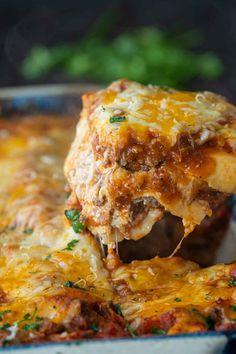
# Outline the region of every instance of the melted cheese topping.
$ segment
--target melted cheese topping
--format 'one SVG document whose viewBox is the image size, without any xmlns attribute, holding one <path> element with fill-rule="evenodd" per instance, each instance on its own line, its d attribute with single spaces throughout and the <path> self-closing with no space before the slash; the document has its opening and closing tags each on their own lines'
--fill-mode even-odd
<svg viewBox="0 0 236 354">
<path fill-rule="evenodd" d="M 219 311 L 224 312 L 224 316 L 229 316 L 233 321 L 234 315 L 233 307 L 229 305 L 236 302 L 236 288 L 233 286 L 229 286 L 229 281 L 234 273 L 236 264 L 228 265 L 219 264 L 205 269 L 201 269 L 194 263 L 186 261 L 180 258 L 165 259 L 156 257 L 151 260 L 145 261 L 134 261 L 130 264 L 121 266 L 112 273 L 112 279 L 115 287 L 118 293 L 118 298 L 121 303 L 121 308 L 125 317 L 132 322 L 132 326 L 136 329 L 140 325 L 142 321 L 149 319 L 156 320 L 165 318 L 166 314 L 173 314 L 175 320 L 168 331 L 169 335 L 170 334 L 200 330 L 203 328 L 199 324 L 203 316 L 212 315 L 212 309 L 217 307 Z M 196 322 L 194 316 L 196 313 L 200 315 Z"/>
<path fill-rule="evenodd" d="M 111 299 L 112 294 L 111 287 L 108 281 L 108 273 L 103 266 L 98 245 L 92 236 L 86 232 L 79 234 L 75 233 L 71 227 L 65 227 L 63 217 L 66 194 L 63 190 L 65 181 L 62 172 L 63 160 L 73 133 L 74 121 L 68 118 L 62 120 L 58 118 L 34 117 L 29 120 L 7 122 L 0 120 L 0 132 L 6 132 L 0 143 L 0 167 L 2 171 L 0 183 L 1 196 L 0 203 L 0 300 L 0 313 L 10 310 L 1 321 L 13 324 L 17 321 L 22 320 L 27 313 L 32 315 L 36 307 L 38 316 L 56 323 L 63 323 L 71 318 L 76 309 L 73 304 L 75 298 L 88 301 L 107 300 Z M 74 241 L 73 247 L 69 250 L 67 246 L 70 241 Z M 64 284 L 68 281 L 75 286 L 67 288 Z M 33 321 L 22 321 L 22 325 Z M 65 127 L 67 131 L 66 138 L 64 133 Z"/>
<path fill-rule="evenodd" d="M 169 139 L 172 145 L 176 143 L 177 136 L 181 133 L 194 134 L 201 132 L 199 140 L 200 145 L 205 140 L 212 136 L 223 137 L 235 141 L 236 137 L 236 122 L 235 124 L 236 112 L 235 107 L 227 102 L 224 98 L 210 92 L 182 92 L 171 90 L 164 90 L 156 86 L 144 86 L 137 83 L 130 83 L 123 91 L 118 91 L 115 82 L 109 89 L 101 92 L 101 103 L 94 112 L 94 116 L 100 117 L 95 123 L 99 128 L 103 143 L 110 144 L 112 138 L 114 144 L 119 142 L 126 129 L 132 128 L 141 140 L 144 134 L 149 130 L 165 136 Z M 121 123 L 110 124 L 110 116 L 125 116 L 125 121 Z M 222 120 L 230 118 L 234 120 L 222 125 Z"/>
</svg>

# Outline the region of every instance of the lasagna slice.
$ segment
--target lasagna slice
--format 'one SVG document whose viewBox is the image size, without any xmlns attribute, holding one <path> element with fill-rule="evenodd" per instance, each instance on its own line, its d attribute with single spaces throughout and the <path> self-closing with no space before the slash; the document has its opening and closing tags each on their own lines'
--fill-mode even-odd
<svg viewBox="0 0 236 354">
<path fill-rule="evenodd" d="M 210 330 L 236 330 L 236 300 L 235 296 L 236 276 L 236 264 L 219 264 L 201 270 L 197 264 L 177 257 L 167 258 L 159 258 L 157 257 L 147 261 L 134 261 L 130 264 L 121 266 L 114 270 L 111 277 L 115 288 L 117 292 L 116 299 L 126 320 L 130 324 L 129 331 L 135 335 L 148 335 L 173 334 L 191 332 L 200 332 Z"/>
<path fill-rule="evenodd" d="M 236 108 L 222 97 L 210 92 L 181 92 L 150 85 L 146 86 L 126 80 L 121 80 L 114 83 L 107 88 L 96 93 L 88 93 L 83 96 L 83 110 L 77 127 L 76 136 L 66 160 L 64 170 L 71 192 L 68 204 L 70 209 L 79 209 L 88 229 L 104 243 L 112 247 L 119 241 L 126 239 L 137 240 L 148 234 L 155 223 L 161 219 L 166 211 L 182 219 L 186 236 L 207 216 L 212 215 L 212 210 L 229 194 L 236 193 Z"/>
</svg>

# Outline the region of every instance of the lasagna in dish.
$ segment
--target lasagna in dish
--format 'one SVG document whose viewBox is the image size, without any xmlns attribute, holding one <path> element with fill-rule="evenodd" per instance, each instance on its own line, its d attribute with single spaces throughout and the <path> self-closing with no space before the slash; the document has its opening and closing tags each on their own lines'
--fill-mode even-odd
<svg viewBox="0 0 236 354">
<path fill-rule="evenodd" d="M 83 96 L 83 107 L 75 138 L 65 163 L 65 174 L 71 190 L 71 195 L 68 202 L 69 208 L 79 210 L 83 219 L 91 233 L 99 238 L 103 244 L 108 244 L 110 248 L 123 239 L 137 240 L 148 234 L 154 224 L 162 218 L 165 212 L 181 218 L 184 226 L 184 236 L 188 235 L 205 217 L 211 215 L 213 209 L 229 194 L 235 193 L 236 189 L 236 122 L 236 108 L 220 96 L 209 92 L 181 92 L 150 85 L 146 86 L 126 80 L 121 80 L 114 83 L 107 88 L 96 93 L 88 93 Z"/>
<path fill-rule="evenodd" d="M 175 150 L 176 146 L 169 136 L 160 135 L 157 146 L 145 145 L 149 135 L 147 127 L 157 125 L 150 122 L 142 125 L 142 117 L 130 121 L 125 108 L 127 95 L 136 99 L 137 90 L 143 98 L 150 90 L 167 96 L 173 94 L 177 102 L 184 102 L 188 99 L 176 93 L 122 81 L 111 86 L 108 90 L 86 96 L 86 103 L 75 141 L 66 162 L 66 170 L 72 192 L 68 198 L 68 193 L 64 191 L 63 163 L 74 134 L 75 120 L 69 117 L 32 116 L 19 119 L 0 119 L 0 286 L 0 344 L 5 345 L 102 338 L 126 337 L 169 334 L 196 331 L 235 329 L 236 307 L 236 264 L 212 266 L 201 270 L 195 263 L 176 257 L 134 261 L 129 264 L 117 264 L 113 270 L 107 270 L 100 247 L 91 231 L 105 242 L 128 237 L 135 239 L 147 233 L 157 219 L 161 218 L 165 208 L 177 201 L 177 195 L 191 212 L 196 209 L 209 214 L 215 203 L 221 207 L 226 194 L 234 191 L 233 178 L 223 186 L 219 178 L 217 187 L 213 177 L 222 161 L 222 156 L 226 157 L 226 168 L 233 173 L 234 166 L 233 139 L 233 108 L 217 96 L 217 102 L 208 117 L 218 117 L 222 103 L 229 111 L 225 118 L 230 123 L 223 129 L 223 121 L 217 120 L 218 128 L 207 126 L 208 131 L 214 131 L 214 137 L 199 145 L 189 145 L 190 135 L 176 138 L 180 150 Z M 107 109 L 111 110 L 116 95 L 124 104 L 123 113 L 115 111 L 112 116 L 95 122 L 91 117 L 96 110 L 105 114 Z M 177 183 L 167 196 L 167 189 L 171 186 L 161 178 L 169 178 Z M 192 134 L 191 141 L 198 141 L 197 134 L 204 134 L 200 132 Z M 100 138 L 107 139 L 107 144 L 101 143 Z M 118 97 L 126 91 L 124 99 Z M 139 112 L 137 99 L 135 111 Z M 162 184 L 164 195 L 159 191 Z M 142 233 L 137 236 L 138 226 Z M 198 169 L 195 163 L 200 158 Z M 108 133 L 100 135 L 102 130 Z"/>
</svg>

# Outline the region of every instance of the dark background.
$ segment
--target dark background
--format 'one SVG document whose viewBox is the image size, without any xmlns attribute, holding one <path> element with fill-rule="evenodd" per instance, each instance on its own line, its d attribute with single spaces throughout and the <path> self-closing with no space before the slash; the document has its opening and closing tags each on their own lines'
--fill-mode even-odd
<svg viewBox="0 0 236 354">
<path fill-rule="evenodd" d="M 186 30 L 193 29 L 198 29 L 203 33 L 204 41 L 200 49 L 215 52 L 223 61 L 225 70 L 221 78 L 211 83 L 206 88 L 204 82 L 193 82 L 193 87 L 212 90 L 219 92 L 234 100 L 236 96 L 236 0 L 159 0 L 155 1 L 147 0 L 129 0 L 119 1 L 99 0 L 95 1 L 45 0 L 38 1 L 22 0 L 0 0 L 0 86 L 15 86 L 36 83 L 54 83 L 68 81 L 63 77 L 55 74 L 41 80 L 27 82 L 20 74 L 20 63 L 30 48 L 35 44 L 42 43 L 48 45 L 52 45 L 62 41 L 67 42 L 78 41 L 108 8 L 112 10 L 110 17 L 116 24 L 115 32 L 134 27 L 146 25 L 154 25 L 164 29 L 175 28 Z"/>
</svg>

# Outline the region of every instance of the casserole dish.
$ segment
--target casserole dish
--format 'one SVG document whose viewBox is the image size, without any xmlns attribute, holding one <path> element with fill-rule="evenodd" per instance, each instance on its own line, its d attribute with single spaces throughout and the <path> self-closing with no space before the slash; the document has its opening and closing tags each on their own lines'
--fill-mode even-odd
<svg viewBox="0 0 236 354">
<path fill-rule="evenodd" d="M 57 354 L 61 353 L 65 354 L 70 353 L 93 353 L 97 352 L 106 353 L 126 353 L 128 350 L 135 351 L 139 354 L 144 352 L 153 353 L 160 351 L 165 354 L 170 352 L 181 353 L 216 353 L 233 353 L 234 341 L 234 333 L 223 333 L 225 332 L 209 333 L 176 335 L 170 337 L 158 336 L 160 337 L 110 340 L 89 340 L 78 343 L 71 343 L 34 345 L 20 346 L 0 349 L 6 353 L 11 353 L 15 351 L 17 353 L 29 353 L 36 354 L 40 353 L 44 350 L 48 352 Z M 48 86 L 28 88 L 4 89 L 0 90 L 0 98 L 1 114 L 5 117 L 11 118 L 16 115 L 35 114 L 64 114 L 76 114 L 80 106 L 80 94 L 86 91 L 93 90 L 96 86 L 80 85 L 63 85 L 61 86 Z M 231 261 L 234 255 L 228 255 L 227 250 L 230 238 L 230 248 L 232 249 L 232 243 L 234 239 L 234 224 L 232 223 L 229 234 L 225 239 L 223 246 L 224 251 L 220 252 L 221 256 L 221 261 Z"/>
</svg>

